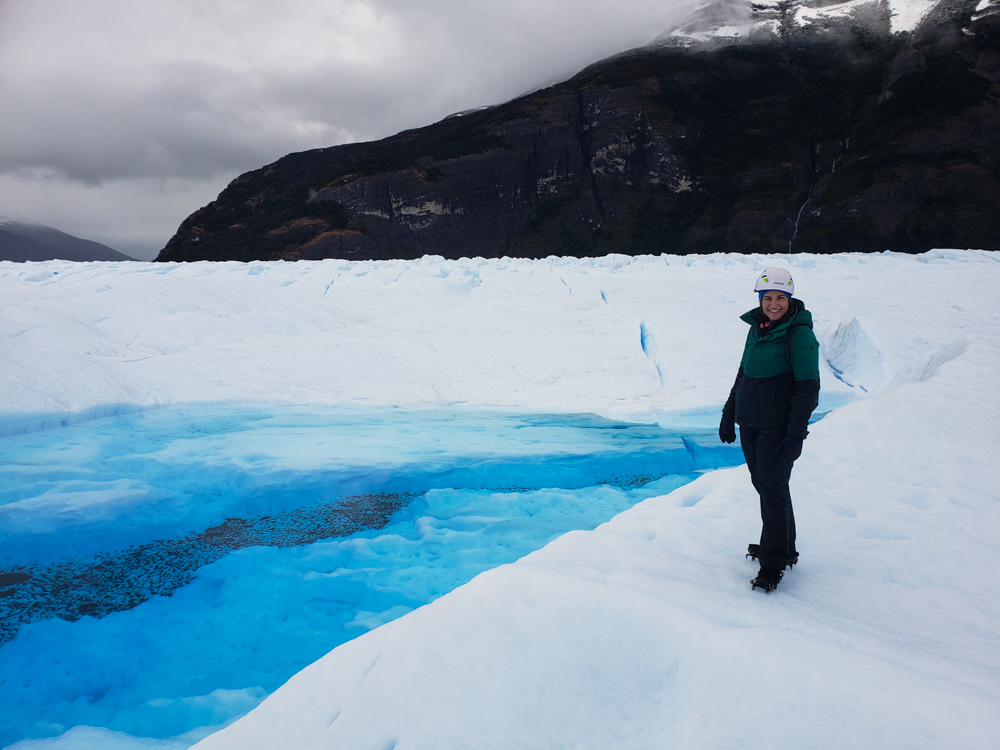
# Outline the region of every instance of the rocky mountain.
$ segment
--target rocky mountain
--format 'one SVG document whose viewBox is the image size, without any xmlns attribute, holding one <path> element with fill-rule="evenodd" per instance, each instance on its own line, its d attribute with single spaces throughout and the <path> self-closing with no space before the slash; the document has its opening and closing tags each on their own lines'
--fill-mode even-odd
<svg viewBox="0 0 1000 750">
<path fill-rule="evenodd" d="M 111 261 L 132 260 L 134 259 L 100 243 L 75 237 L 50 227 L 29 223 L 10 221 L 0 221 L 0 260 L 23 262 L 28 261 L 40 261 L 57 259 L 75 261 Z"/>
<path fill-rule="evenodd" d="M 1000 248 L 1000 0 L 776 0 L 731 0 L 702 8 L 651 45 L 590 66 L 571 79 L 499 106 L 469 112 L 379 141 L 292 154 L 234 180 L 216 200 L 187 218 L 157 260 L 346 258 L 353 259 L 413 258 L 424 254 L 538 257 L 542 256 L 737 251 L 922 251 L 932 247 Z"/>
</svg>

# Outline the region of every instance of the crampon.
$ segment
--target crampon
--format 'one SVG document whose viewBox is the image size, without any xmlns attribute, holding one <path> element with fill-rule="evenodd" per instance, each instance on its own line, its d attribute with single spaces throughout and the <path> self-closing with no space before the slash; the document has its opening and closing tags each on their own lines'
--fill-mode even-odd
<svg viewBox="0 0 1000 750">
<path fill-rule="evenodd" d="M 783 571 L 761 568 L 757 576 L 751 582 L 753 590 L 760 588 L 767 593 L 774 591 L 777 587 L 783 576 Z"/>
<path fill-rule="evenodd" d="M 760 556 L 760 544 L 749 544 L 746 556 L 756 562 Z M 799 554 L 795 551 L 786 561 L 787 566 L 790 568 L 794 566 L 799 560 Z"/>
</svg>

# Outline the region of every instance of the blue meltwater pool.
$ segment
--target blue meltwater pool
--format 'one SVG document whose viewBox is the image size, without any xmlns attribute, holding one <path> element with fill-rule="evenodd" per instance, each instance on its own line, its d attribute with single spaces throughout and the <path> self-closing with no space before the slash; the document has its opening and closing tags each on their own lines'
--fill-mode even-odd
<svg viewBox="0 0 1000 750">
<path fill-rule="evenodd" d="M 497 412 L 360 410 L 308 407 L 200 406 L 146 411 L 0 438 L 0 747 L 29 738 L 55 737 L 75 727 L 94 726 L 127 747 L 129 738 L 175 738 L 168 747 L 185 747 L 221 725 L 247 712 L 296 672 L 343 642 L 428 603 L 490 568 L 516 560 L 571 529 L 591 529 L 645 498 L 667 493 L 708 469 L 743 463 L 739 448 L 720 445 L 714 430 L 673 430 L 611 421 L 588 415 L 515 415 Z"/>
</svg>

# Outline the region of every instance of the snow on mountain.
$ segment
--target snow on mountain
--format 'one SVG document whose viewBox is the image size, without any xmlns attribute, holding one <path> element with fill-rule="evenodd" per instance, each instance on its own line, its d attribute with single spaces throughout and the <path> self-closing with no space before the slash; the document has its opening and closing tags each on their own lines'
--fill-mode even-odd
<svg viewBox="0 0 1000 750">
<path fill-rule="evenodd" d="M 980 0 L 978 3 L 972 16 L 973 21 L 992 16 L 1000 15 L 1000 0 Z"/>
<path fill-rule="evenodd" d="M 751 40 L 781 34 L 783 25 L 793 24 L 804 29 L 817 28 L 828 22 L 850 21 L 867 26 L 878 26 L 880 17 L 888 17 L 890 32 L 912 32 L 940 0 L 762 0 L 712 0 L 693 11 L 659 37 L 658 43 L 691 44 L 721 41 Z"/>
<path fill-rule="evenodd" d="M 912 32 L 934 7 L 939 4 L 940 0 L 888 0 L 891 16 L 892 32 Z"/>
</svg>

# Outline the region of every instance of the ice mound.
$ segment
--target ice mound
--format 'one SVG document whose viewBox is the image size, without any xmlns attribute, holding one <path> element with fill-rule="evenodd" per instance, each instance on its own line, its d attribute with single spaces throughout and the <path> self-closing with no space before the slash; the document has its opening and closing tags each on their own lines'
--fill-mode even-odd
<svg viewBox="0 0 1000 750">
<path fill-rule="evenodd" d="M 936 375 L 942 366 L 963 354 L 970 345 L 970 340 L 966 338 L 960 338 L 939 350 L 923 355 L 897 373 L 891 385 L 893 387 L 909 383 L 926 381 Z"/>
<path fill-rule="evenodd" d="M 884 355 L 859 320 L 855 317 L 845 323 L 841 323 L 825 342 L 825 359 L 830 368 L 838 379 L 852 387 L 857 387 L 867 393 L 877 392 L 886 379 Z"/>
</svg>

